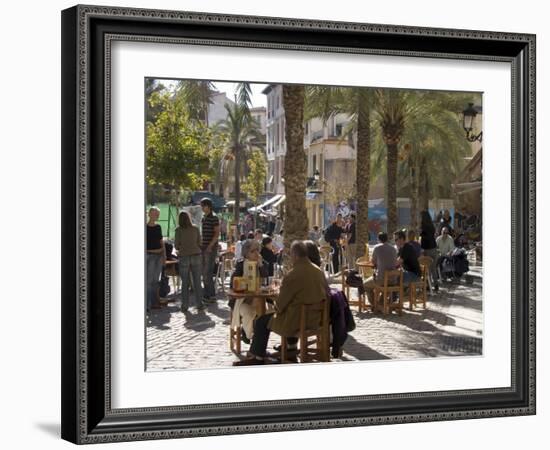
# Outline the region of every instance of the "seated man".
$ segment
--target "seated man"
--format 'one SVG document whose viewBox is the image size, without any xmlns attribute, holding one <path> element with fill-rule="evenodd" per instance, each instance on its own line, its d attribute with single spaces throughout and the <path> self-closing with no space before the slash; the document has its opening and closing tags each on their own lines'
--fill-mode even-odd
<svg viewBox="0 0 550 450">
<path fill-rule="evenodd" d="M 437 260 L 437 267 L 440 268 L 442 264 L 446 257 L 450 256 L 452 252 L 455 248 L 454 240 L 450 235 L 447 227 L 443 227 L 441 231 L 441 235 L 437 237 L 436 242 L 438 252 L 440 256 Z"/>
<path fill-rule="evenodd" d="M 416 233 L 413 229 L 409 229 L 407 232 L 408 242 L 411 246 L 412 245 L 416 252 L 418 258 L 419 257 L 420 257 L 422 253 L 421 243 L 417 241 L 416 237 Z"/>
<path fill-rule="evenodd" d="M 374 304 L 374 287 L 377 285 L 383 285 L 384 281 L 384 274 L 386 270 L 391 270 L 395 269 L 397 262 L 397 252 L 394 246 L 388 243 L 388 235 L 384 232 L 380 232 L 378 235 L 379 244 L 374 247 L 371 260 L 374 265 L 375 271 L 374 275 L 366 280 L 364 285 L 370 305 Z"/>
<path fill-rule="evenodd" d="M 275 302 L 275 312 L 261 316 L 255 321 L 253 339 L 250 348 L 250 358 L 232 364 L 236 366 L 264 364 L 269 337 L 271 330 L 287 338 L 289 349 L 295 348 L 297 341 L 296 335 L 299 330 L 301 304 L 320 302 L 328 296 L 325 290 L 326 283 L 323 272 L 309 260 L 307 246 L 301 241 L 294 241 L 291 246 L 290 253 L 292 260 L 293 268 L 283 279 L 279 295 Z M 308 324 L 319 323 L 320 317 L 307 317 Z"/>
<path fill-rule="evenodd" d="M 398 248 L 398 263 L 403 269 L 403 284 L 407 285 L 411 282 L 417 281 L 420 277 L 421 273 L 420 265 L 418 261 L 418 257 L 415 249 L 407 240 L 406 233 L 402 230 L 401 230 L 394 233 L 395 242 Z"/>
</svg>

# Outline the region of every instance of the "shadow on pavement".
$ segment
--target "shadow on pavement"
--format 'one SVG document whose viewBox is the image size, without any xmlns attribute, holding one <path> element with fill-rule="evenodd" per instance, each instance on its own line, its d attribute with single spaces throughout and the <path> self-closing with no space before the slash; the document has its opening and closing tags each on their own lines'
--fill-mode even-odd
<svg viewBox="0 0 550 450">
<path fill-rule="evenodd" d="M 479 338 L 461 334 L 437 333 L 434 336 L 430 337 L 429 344 L 426 348 L 419 348 L 418 344 L 412 345 L 403 341 L 401 344 L 408 348 L 419 351 L 430 357 L 447 356 L 477 356 L 482 355 L 482 348 L 483 342 L 482 338 Z"/>
<path fill-rule="evenodd" d="M 472 309 L 478 311 L 482 311 L 482 301 L 470 298 L 466 296 L 454 294 L 450 300 L 455 306 L 461 306 L 465 308 Z"/>
<path fill-rule="evenodd" d="M 228 307 L 224 307 L 222 308 L 217 304 L 220 302 L 225 302 L 226 305 L 228 301 L 224 300 L 219 300 L 215 303 L 209 304 L 208 307 L 208 312 L 224 320 L 229 318 L 230 314 L 229 311 L 230 311 Z"/>
<path fill-rule="evenodd" d="M 184 327 L 197 332 L 201 332 L 206 330 L 215 326 L 215 322 L 204 312 L 200 312 L 193 314 L 186 312 L 185 314 L 186 318 L 186 322 L 184 323 Z"/>
<path fill-rule="evenodd" d="M 343 352 L 342 361 L 349 361 L 349 359 L 346 359 L 346 354 L 351 356 L 358 360 L 372 360 L 391 359 L 385 355 L 374 350 L 368 346 L 358 341 L 354 338 L 352 334 L 348 334 L 347 339 L 343 347 Z"/>
<path fill-rule="evenodd" d="M 156 328 L 160 330 L 165 330 L 171 328 L 167 325 L 171 319 L 171 315 L 179 310 L 179 306 L 172 304 L 168 305 L 164 306 L 160 309 L 156 310 L 152 310 L 147 321 L 147 327 L 152 327 Z"/>
</svg>

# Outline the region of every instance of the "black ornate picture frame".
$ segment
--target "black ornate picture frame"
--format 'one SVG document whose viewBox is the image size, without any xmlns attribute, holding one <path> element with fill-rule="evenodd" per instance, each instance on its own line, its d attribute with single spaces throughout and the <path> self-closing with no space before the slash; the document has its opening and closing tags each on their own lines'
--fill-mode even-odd
<svg viewBox="0 0 550 450">
<path fill-rule="evenodd" d="M 92 443 L 371 425 L 535 414 L 535 35 L 526 34 L 319 21 L 88 6 L 77 6 L 62 11 L 62 437 L 76 444 Z M 511 386 L 502 388 L 340 397 L 130 409 L 113 409 L 111 405 L 110 300 L 110 71 L 110 45 L 115 40 L 137 40 L 162 44 L 182 41 L 257 48 L 291 49 L 437 58 L 509 62 L 512 69 L 512 295 Z"/>
</svg>

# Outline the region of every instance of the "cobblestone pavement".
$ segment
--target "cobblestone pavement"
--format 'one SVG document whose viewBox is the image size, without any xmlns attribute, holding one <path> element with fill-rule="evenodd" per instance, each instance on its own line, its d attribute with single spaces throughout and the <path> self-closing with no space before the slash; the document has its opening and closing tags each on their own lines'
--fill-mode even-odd
<svg viewBox="0 0 550 450">
<path fill-rule="evenodd" d="M 483 320 L 481 278 L 476 276 L 472 285 L 462 280 L 458 283 L 445 283 L 438 292 L 428 297 L 427 309 L 418 308 L 414 311 L 408 311 L 408 301 L 401 317 L 396 313 L 385 316 L 379 313 L 366 312 L 360 313 L 352 306 L 357 328 L 350 334 L 343 348 L 344 352 L 340 361 L 392 359 L 410 359 L 431 357 L 480 355 L 482 351 L 482 336 Z M 179 310 L 179 300 L 175 298 L 160 310 L 154 310 L 149 319 L 147 329 L 147 369 L 153 371 L 198 368 L 228 367 L 238 358 L 229 351 L 229 329 L 227 324 L 229 310 L 225 296 L 220 293 L 216 304 L 210 305 L 206 311 L 198 312 L 193 308 L 185 314 Z M 280 342 L 280 337 L 272 333 L 269 348 Z M 248 349 L 248 345 L 242 344 L 243 352 Z M 352 290 L 352 297 L 357 294 Z"/>
</svg>

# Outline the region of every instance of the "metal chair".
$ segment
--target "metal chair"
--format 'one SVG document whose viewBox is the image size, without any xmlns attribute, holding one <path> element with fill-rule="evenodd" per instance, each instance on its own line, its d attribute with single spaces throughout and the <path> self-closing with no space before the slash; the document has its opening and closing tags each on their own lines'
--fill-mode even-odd
<svg viewBox="0 0 550 450">
<path fill-rule="evenodd" d="M 225 292 L 225 281 L 228 273 L 229 273 L 229 277 L 234 270 L 234 262 L 235 254 L 232 252 L 226 252 L 220 256 L 218 263 L 218 268 L 216 276 L 216 280 L 221 288 L 222 292 Z"/>
<path fill-rule="evenodd" d="M 334 276 L 334 267 L 332 258 L 335 251 L 329 245 L 328 247 L 322 246 L 319 250 L 323 270 L 330 276 Z"/>
</svg>

